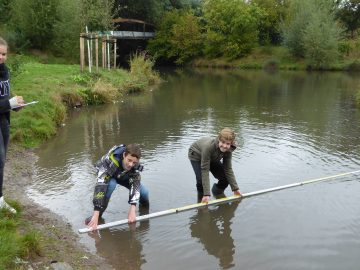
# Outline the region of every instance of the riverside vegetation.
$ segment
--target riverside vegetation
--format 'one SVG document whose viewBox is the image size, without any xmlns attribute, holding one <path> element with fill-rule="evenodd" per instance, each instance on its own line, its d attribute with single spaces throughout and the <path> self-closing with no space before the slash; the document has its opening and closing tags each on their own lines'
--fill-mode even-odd
<svg viewBox="0 0 360 270">
<path fill-rule="evenodd" d="M 19 156 L 14 157 L 14 152 L 18 153 L 37 146 L 54 135 L 66 117 L 68 108 L 107 103 L 117 101 L 124 95 L 130 92 L 146 90 L 149 86 L 160 82 L 160 77 L 152 68 L 154 63 L 142 54 L 137 54 L 130 61 L 130 71 L 122 69 L 102 70 L 97 73 L 79 72 L 79 65 L 43 64 L 30 57 L 18 55 L 11 55 L 8 62 L 12 77 L 12 93 L 23 96 L 26 101 L 38 100 L 40 103 L 13 114 L 11 124 L 11 144 L 17 148 L 9 153 L 7 169 L 11 171 L 7 176 L 7 182 L 23 179 L 24 168 L 19 171 L 19 167 L 25 167 L 32 163 L 25 160 L 22 166 L 18 160 Z M 28 219 L 24 218 L 21 204 L 10 200 L 11 204 L 18 210 L 18 214 L 14 215 L 4 210 L 0 210 L 0 269 L 27 269 L 18 261 L 29 260 L 45 252 L 44 247 L 50 242 L 55 244 L 54 240 L 49 238 L 46 233 L 37 231 L 31 224 Z M 60 246 L 67 246 L 61 241 L 69 241 L 60 239 Z M 14 173 L 21 174 L 14 177 Z M 11 194 L 15 192 L 10 188 Z"/>
</svg>

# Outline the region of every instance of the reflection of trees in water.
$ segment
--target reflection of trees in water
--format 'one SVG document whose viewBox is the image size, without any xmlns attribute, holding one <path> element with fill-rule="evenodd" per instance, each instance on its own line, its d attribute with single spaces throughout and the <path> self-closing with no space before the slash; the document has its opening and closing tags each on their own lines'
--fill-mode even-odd
<svg viewBox="0 0 360 270">
<path fill-rule="evenodd" d="M 231 236 L 231 221 L 240 202 L 235 202 L 218 205 L 216 209 L 212 210 L 206 208 L 198 209 L 197 214 L 192 217 L 190 222 L 191 236 L 199 239 L 200 243 L 202 243 L 208 254 L 212 255 L 219 259 L 219 264 L 222 269 L 227 269 L 234 266 L 234 259 L 235 247 L 233 238 Z"/>
<path fill-rule="evenodd" d="M 352 125 L 359 120 L 359 114 L 351 108 L 351 91 L 341 89 L 352 89 L 359 84 L 359 79 L 339 73 L 280 72 L 274 75 L 256 71 L 211 71 L 205 72 L 179 72 L 175 75 L 169 75 L 161 86 L 151 93 L 144 93 L 114 104 L 90 108 L 83 108 L 79 115 L 74 114 L 64 130 L 51 147 L 44 149 L 49 157 L 45 163 L 60 167 L 67 162 L 66 158 L 54 159 L 54 153 L 68 152 L 73 153 L 89 153 L 93 163 L 114 144 L 137 142 L 151 152 L 156 150 L 161 145 L 176 143 L 189 131 L 188 127 L 206 133 L 210 132 L 214 134 L 224 126 L 231 126 L 239 135 L 245 123 L 249 123 L 256 128 L 262 129 L 266 127 L 283 137 L 284 125 L 288 134 L 304 134 L 330 151 L 351 152 L 359 142 L 360 125 Z"/>
<path fill-rule="evenodd" d="M 143 234 L 149 230 L 149 221 L 142 221 L 137 228 L 117 230 L 113 230 L 107 229 L 90 233 L 88 234 L 95 239 L 95 245 L 97 250 L 97 254 L 106 259 L 115 269 L 128 270 L 134 270 L 141 269 L 141 267 L 146 261 L 143 254 L 142 240 Z"/>
</svg>

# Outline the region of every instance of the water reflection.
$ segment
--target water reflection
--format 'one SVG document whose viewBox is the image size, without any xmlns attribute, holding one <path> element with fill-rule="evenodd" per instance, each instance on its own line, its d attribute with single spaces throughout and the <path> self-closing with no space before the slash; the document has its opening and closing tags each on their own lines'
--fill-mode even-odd
<svg viewBox="0 0 360 270">
<path fill-rule="evenodd" d="M 195 215 L 191 218 L 190 223 L 191 237 L 199 239 L 200 243 L 202 243 L 208 254 L 216 257 L 219 261 L 219 266 L 223 269 L 228 269 L 235 266 L 234 260 L 235 246 L 231 233 L 232 218 L 235 216 L 235 212 L 240 202 L 238 201 L 226 204 L 222 204 L 216 207 L 216 209 L 202 208 L 198 209 Z"/>
<path fill-rule="evenodd" d="M 149 229 L 149 221 L 142 221 L 137 228 L 135 224 L 129 225 L 129 228 L 118 230 L 107 229 L 95 232 L 88 233 L 89 236 L 95 240 L 95 246 L 98 254 L 111 263 L 114 269 L 129 270 L 137 270 L 141 269 L 142 265 L 146 263 L 145 255 L 144 255 L 142 242 Z"/>
</svg>

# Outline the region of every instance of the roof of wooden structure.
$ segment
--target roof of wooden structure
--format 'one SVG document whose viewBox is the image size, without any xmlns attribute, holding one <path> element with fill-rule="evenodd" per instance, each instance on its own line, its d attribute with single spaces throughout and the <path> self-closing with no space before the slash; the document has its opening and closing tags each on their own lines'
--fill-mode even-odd
<svg viewBox="0 0 360 270">
<path fill-rule="evenodd" d="M 116 18 L 111 21 L 114 23 L 123 23 L 121 22 L 130 23 L 136 23 L 145 24 L 149 25 L 154 26 L 154 24 L 148 23 L 144 21 L 136 19 L 132 19 L 120 18 Z"/>
</svg>

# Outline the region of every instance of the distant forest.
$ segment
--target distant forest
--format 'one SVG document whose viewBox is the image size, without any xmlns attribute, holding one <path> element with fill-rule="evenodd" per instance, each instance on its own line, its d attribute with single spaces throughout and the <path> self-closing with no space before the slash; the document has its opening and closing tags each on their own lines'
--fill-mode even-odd
<svg viewBox="0 0 360 270">
<path fill-rule="evenodd" d="M 147 51 L 159 61 L 181 65 L 200 57 L 209 59 L 220 58 L 231 60 L 238 59 L 248 55 L 258 46 L 285 46 L 293 57 L 306 60 L 315 68 L 325 67 L 342 57 L 360 49 L 359 31 L 360 25 L 360 0 L 150 0 L 144 1 L 120 0 L 3 0 L 0 3 L 0 34 L 8 41 L 13 52 L 21 53 L 36 49 L 71 60 L 77 60 L 79 56 L 79 33 L 84 32 L 86 25 L 90 31 L 114 30 L 113 18 L 128 18 L 142 20 L 155 25 L 156 35 L 147 45 Z"/>
</svg>

